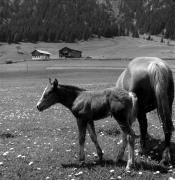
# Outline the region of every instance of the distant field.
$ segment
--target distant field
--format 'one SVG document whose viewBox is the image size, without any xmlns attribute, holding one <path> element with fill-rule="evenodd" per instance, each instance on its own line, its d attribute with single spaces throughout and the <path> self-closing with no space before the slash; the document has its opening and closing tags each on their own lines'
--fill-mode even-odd
<svg viewBox="0 0 175 180">
<path fill-rule="evenodd" d="M 141 38 L 123 37 L 93 39 L 87 41 L 83 41 L 75 43 L 45 43 L 41 42 L 37 43 L 25 43 L 13 44 L 9 45 L 6 43 L 0 43 L 0 63 L 3 63 L 8 60 L 16 61 L 31 60 L 31 52 L 35 49 L 39 49 L 43 50 L 48 51 L 52 54 L 50 58 L 58 59 L 59 49 L 60 49 L 66 46 L 74 49 L 81 50 L 83 57 L 91 57 L 97 59 L 108 59 L 115 58 L 119 59 L 121 58 L 125 59 L 132 58 L 139 56 L 156 56 L 162 58 L 175 58 L 175 41 L 170 41 L 168 45 L 167 41 L 169 40 L 165 40 L 165 43 L 160 43 L 160 37 L 153 37 L 154 41 L 149 41 L 145 40 L 143 36 Z"/>
<path fill-rule="evenodd" d="M 119 128 L 116 122 L 111 117 L 95 122 L 99 142 L 104 152 L 104 162 L 101 164 L 95 162 L 96 156 L 95 148 L 88 135 L 86 142 L 86 164 L 83 168 L 78 166 L 78 132 L 76 122 L 72 114 L 64 107 L 58 104 L 54 106 L 42 113 L 38 112 L 36 108 L 36 104 L 48 82 L 48 77 L 57 77 L 60 83 L 71 84 L 89 89 L 99 89 L 114 86 L 117 78 L 129 61 L 103 61 L 99 60 L 93 61 L 64 61 L 34 62 L 26 62 L 0 66 L 0 100 L 1 104 L 0 109 L 0 179 L 5 180 L 26 180 L 74 180 L 83 179 L 87 180 L 126 179 L 141 179 L 145 180 L 150 179 L 164 179 L 175 178 L 175 138 L 173 133 L 172 144 L 171 143 L 172 152 L 173 166 L 166 169 L 158 165 L 160 158 L 164 136 L 157 115 L 153 112 L 149 114 L 149 127 L 148 131 L 152 138 L 148 142 L 150 150 L 147 157 L 138 155 L 139 144 L 137 139 L 135 148 L 136 158 L 136 169 L 127 174 L 124 170 L 126 165 L 126 161 L 119 164 L 115 164 L 115 160 L 120 144 L 121 137 Z M 137 122 L 134 126 L 135 131 L 139 134 Z M 169 61 L 171 67 L 174 67 L 174 61 Z M 125 161 L 127 156 L 125 154 Z"/>
</svg>

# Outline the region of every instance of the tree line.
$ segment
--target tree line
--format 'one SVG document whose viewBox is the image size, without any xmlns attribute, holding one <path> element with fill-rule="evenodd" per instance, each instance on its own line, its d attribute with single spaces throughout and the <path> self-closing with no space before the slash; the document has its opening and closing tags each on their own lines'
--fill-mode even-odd
<svg viewBox="0 0 175 180">
<path fill-rule="evenodd" d="M 128 0 L 123 0 L 122 7 L 121 5 L 120 12 L 121 14 L 125 14 L 123 20 L 131 30 L 133 28 L 139 32 L 139 34 L 147 33 L 151 35 L 154 35 L 161 34 L 163 37 L 175 40 L 175 1 L 173 0 L 136 0 L 132 1 Z"/>
<path fill-rule="evenodd" d="M 123 0 L 118 4 L 119 14 L 114 14 L 112 0 L 104 0 L 104 3 L 99 3 L 99 0 L 0 0 L 0 42 L 17 43 L 23 41 L 35 42 L 39 41 L 52 42 L 73 42 L 81 40 L 86 40 L 92 37 L 109 37 L 125 35 L 132 33 L 133 37 L 139 37 L 139 34 L 145 33 L 154 34 L 163 34 L 166 38 L 175 39 L 175 1 L 173 0 Z"/>
<path fill-rule="evenodd" d="M 95 0 L 29 0 L 16 0 L 12 1 L 8 0 L 0 0 L 0 7 L 2 7 L 0 13 L 0 41 L 12 43 L 13 42 L 27 41 L 34 42 L 40 41 L 51 42 L 58 42 L 62 41 L 67 42 L 74 42 L 78 40 L 86 40 L 90 38 L 95 36 L 100 37 L 102 36 L 107 37 L 111 37 L 115 36 L 122 35 L 123 31 L 118 25 L 112 13 L 112 7 L 108 4 L 99 3 Z"/>
</svg>

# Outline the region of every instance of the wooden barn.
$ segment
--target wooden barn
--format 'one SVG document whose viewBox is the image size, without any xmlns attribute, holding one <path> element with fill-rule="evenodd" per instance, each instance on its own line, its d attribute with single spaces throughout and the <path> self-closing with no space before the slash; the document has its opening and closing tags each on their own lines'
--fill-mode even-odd
<svg viewBox="0 0 175 180">
<path fill-rule="evenodd" d="M 36 49 L 36 51 L 35 49 L 32 53 L 32 60 L 48 60 L 50 57 L 51 53 L 50 53 L 46 51 Z"/>
<path fill-rule="evenodd" d="M 81 58 L 82 56 L 82 52 L 77 50 L 71 49 L 67 47 L 65 47 L 59 50 L 59 57 L 74 58 Z"/>
</svg>

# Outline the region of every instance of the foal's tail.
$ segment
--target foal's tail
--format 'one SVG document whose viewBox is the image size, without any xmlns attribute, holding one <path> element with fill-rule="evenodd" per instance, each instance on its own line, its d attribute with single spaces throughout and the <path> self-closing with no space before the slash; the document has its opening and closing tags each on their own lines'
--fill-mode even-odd
<svg viewBox="0 0 175 180">
<path fill-rule="evenodd" d="M 152 62 L 148 67 L 148 73 L 150 78 L 150 82 L 154 92 L 155 93 L 157 110 L 159 117 L 159 118 L 163 124 L 163 126 L 165 133 L 171 133 L 174 129 L 172 119 L 172 105 L 174 97 L 174 85 L 172 73 L 169 67 L 164 62 L 160 61 L 161 62 Z"/>
</svg>

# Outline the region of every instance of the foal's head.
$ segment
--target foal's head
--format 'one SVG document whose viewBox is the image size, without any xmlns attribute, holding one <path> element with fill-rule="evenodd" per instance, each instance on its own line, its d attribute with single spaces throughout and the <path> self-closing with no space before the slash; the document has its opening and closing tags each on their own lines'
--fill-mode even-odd
<svg viewBox="0 0 175 180">
<path fill-rule="evenodd" d="M 40 111 L 42 111 L 48 108 L 56 103 L 57 103 L 58 99 L 57 92 L 58 82 L 56 78 L 52 83 L 51 80 L 52 79 L 49 79 L 49 83 L 46 87 L 40 99 L 37 104 L 37 109 Z"/>
</svg>

